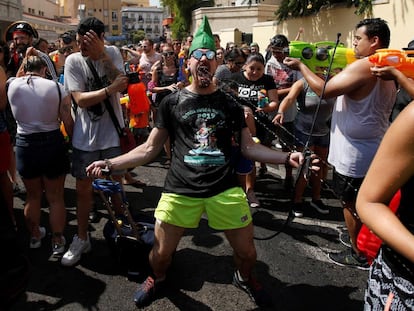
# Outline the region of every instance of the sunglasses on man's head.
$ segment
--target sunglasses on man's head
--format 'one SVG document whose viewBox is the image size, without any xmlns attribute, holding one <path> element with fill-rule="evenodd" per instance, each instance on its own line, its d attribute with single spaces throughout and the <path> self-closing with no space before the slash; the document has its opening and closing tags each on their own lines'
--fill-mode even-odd
<svg viewBox="0 0 414 311">
<path fill-rule="evenodd" d="M 211 50 L 204 52 L 200 50 L 195 50 L 194 52 L 193 50 L 192 57 L 193 57 L 198 60 L 200 60 L 205 55 L 208 60 L 211 60 L 215 58 L 215 52 Z"/>
</svg>

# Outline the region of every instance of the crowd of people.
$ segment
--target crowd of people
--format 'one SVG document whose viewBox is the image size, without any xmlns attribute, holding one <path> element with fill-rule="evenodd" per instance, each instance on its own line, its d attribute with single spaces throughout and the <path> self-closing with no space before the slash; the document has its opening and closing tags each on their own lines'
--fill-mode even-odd
<svg viewBox="0 0 414 311">
<path fill-rule="evenodd" d="M 410 193 L 412 176 L 410 126 L 412 106 L 408 106 L 387 132 L 397 97 L 397 86 L 405 91 L 410 100 L 414 93 L 413 82 L 393 67 L 374 68 L 367 58 L 378 49 L 389 47 L 390 33 L 386 21 L 378 18 L 364 19 L 355 26 L 353 45 L 357 60 L 339 72 L 329 72 L 330 68 L 320 68 L 314 73 L 298 59 L 289 57 L 289 38 L 279 33 L 270 39 L 264 55 L 260 53 L 258 43 L 228 43 L 222 47 L 219 35 L 213 34 L 206 16 L 195 34 L 180 40 L 164 40 L 157 42 L 145 37 L 139 44 L 117 47 L 105 42 L 105 27 L 101 20 L 89 16 L 80 22 L 76 30 L 65 32 L 52 44 L 39 37 L 37 31 L 27 22 L 13 22 L 5 32 L 5 41 L 0 43 L 0 183 L 3 200 L 14 224 L 13 193 L 26 192 L 24 213 L 32 250 L 40 247 L 48 226 L 51 230 L 53 255 L 61 257 L 61 265 L 74 267 L 91 248 L 88 226 L 94 205 L 92 179 L 102 176 L 102 168 L 108 169 L 115 181 L 139 187 L 146 185 L 131 176 L 128 170 L 150 162 L 161 152 L 165 153 L 168 172 L 163 193 L 155 211 L 155 244 L 149 256 L 152 272 L 133 296 L 138 307 L 150 303 L 156 291 L 163 286 L 172 256 L 185 230 L 197 227 L 202 214 L 207 213 L 210 227 L 224 232 L 234 252 L 235 268 L 233 283 L 246 292 L 259 306 L 269 304 L 270 299 L 252 273 L 256 259 L 251 210 L 261 205 L 254 192 L 255 180 L 268 174 L 266 163 L 285 165 L 284 188 L 292 193 L 292 215 L 303 218 L 308 205 L 321 214 L 329 214 L 330 208 L 324 204 L 320 189 L 327 184 L 328 168 L 333 167 L 332 189 L 342 203 L 345 227 L 339 239 L 348 247 L 341 252 L 328 254 L 335 264 L 367 270 L 371 267 L 356 242 L 364 222 L 385 241 L 372 267 L 365 301 L 367 310 L 383 310 L 386 303 L 412 310 L 414 306 L 408 296 L 412 293 L 414 268 L 413 242 L 413 222 Z M 70 172 L 76 179 L 77 211 L 77 231 L 68 248 L 65 237 L 66 215 L 64 200 L 65 175 Z M 131 127 L 137 147 L 126 153 L 122 152 L 118 133 L 114 127 L 114 117 L 123 126 Z M 121 97 L 127 96 L 128 84 L 139 82 L 145 109 L 137 110 L 130 101 L 121 106 Z M 398 189 L 402 190 L 402 202 L 397 216 L 386 209 L 390 199 Z M 305 162 L 304 151 L 311 151 L 310 173 L 302 174 L 295 180 L 293 170 Z M 43 197 L 50 208 L 49 226 L 39 223 Z M 305 204 L 304 193 L 308 183 L 312 188 L 309 204 Z M 112 202 L 117 213 L 122 213 L 122 204 L 116 196 Z M 392 158 L 394 169 L 384 172 L 382 168 L 389 166 Z M 16 172 L 21 176 L 24 186 L 17 183 Z M 387 301 L 381 298 L 383 291 L 378 286 L 387 291 Z M 303 32 L 302 27 L 294 40 L 298 40 Z M 395 228 L 395 235 L 390 235 L 389 227 Z M 407 283 L 398 287 L 396 279 Z"/>
</svg>

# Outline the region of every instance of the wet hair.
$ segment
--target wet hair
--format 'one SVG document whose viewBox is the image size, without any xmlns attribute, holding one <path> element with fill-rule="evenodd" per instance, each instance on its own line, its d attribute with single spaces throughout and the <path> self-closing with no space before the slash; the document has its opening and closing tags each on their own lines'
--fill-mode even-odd
<svg viewBox="0 0 414 311">
<path fill-rule="evenodd" d="M 84 36 L 88 31 L 92 30 L 100 37 L 102 33 L 105 33 L 105 26 L 103 22 L 98 19 L 94 17 L 88 17 L 82 20 L 81 20 L 78 26 L 77 31 L 78 34 Z"/>
<path fill-rule="evenodd" d="M 246 64 L 248 64 L 252 62 L 258 62 L 264 65 L 265 65 L 265 61 L 263 56 L 260 54 L 251 54 L 247 57 Z"/>
<path fill-rule="evenodd" d="M 365 33 L 369 39 L 375 36 L 377 36 L 379 39 L 381 43 L 381 48 L 388 48 L 390 41 L 390 30 L 388 26 L 386 21 L 380 18 L 369 18 L 361 21 L 356 25 L 356 29 L 360 29 L 358 28 L 365 26 Z"/>
<path fill-rule="evenodd" d="M 242 51 L 240 48 L 235 48 L 230 50 L 225 54 L 224 58 L 226 62 L 230 61 L 234 61 L 239 57 L 244 57 L 242 58 L 246 59 L 246 55 Z"/>
<path fill-rule="evenodd" d="M 47 65 L 43 59 L 38 56 L 30 55 L 23 60 L 24 72 L 34 72 L 39 73 L 42 68 L 47 67 Z"/>
<path fill-rule="evenodd" d="M 277 34 L 272 38 L 270 43 L 272 47 L 285 47 L 289 46 L 289 42 L 290 43 L 286 36 L 285 36 L 281 34 Z"/>
</svg>

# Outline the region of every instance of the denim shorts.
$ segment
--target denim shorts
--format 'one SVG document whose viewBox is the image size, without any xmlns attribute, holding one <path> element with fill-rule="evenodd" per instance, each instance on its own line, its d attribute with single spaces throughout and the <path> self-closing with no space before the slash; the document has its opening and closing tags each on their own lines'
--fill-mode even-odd
<svg viewBox="0 0 414 311">
<path fill-rule="evenodd" d="M 325 148 L 329 147 L 330 138 L 330 134 L 328 132 L 326 135 L 320 136 L 311 136 L 308 146 L 314 146 L 325 147 Z M 296 129 L 295 130 L 295 138 L 297 143 L 303 146 L 305 146 L 305 145 L 309 138 L 309 135 L 306 134 Z"/>
<path fill-rule="evenodd" d="M 72 162 L 72 175 L 76 178 L 82 179 L 87 177 L 86 171 L 86 167 L 90 165 L 92 162 L 100 160 L 109 159 L 118 156 L 122 154 L 121 147 L 113 147 L 108 149 L 93 151 L 84 151 L 74 148 L 73 147 Z M 112 175 L 122 175 L 126 172 L 123 170 L 119 171 L 111 171 Z"/>
<path fill-rule="evenodd" d="M 17 170 L 23 179 L 31 179 L 44 176 L 51 179 L 67 174 L 70 170 L 70 166 L 67 147 L 63 136 L 59 129 L 48 132 L 35 133 L 26 135 L 18 134 L 16 136 L 16 148 Z"/>
</svg>

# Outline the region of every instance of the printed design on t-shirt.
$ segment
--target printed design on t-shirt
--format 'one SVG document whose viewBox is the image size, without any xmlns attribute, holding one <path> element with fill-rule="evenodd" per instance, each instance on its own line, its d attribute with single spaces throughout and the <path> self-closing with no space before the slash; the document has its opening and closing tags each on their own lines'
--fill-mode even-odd
<svg viewBox="0 0 414 311">
<path fill-rule="evenodd" d="M 293 83 L 295 81 L 294 72 L 290 68 L 286 67 L 278 68 L 275 66 L 270 66 L 269 74 L 272 76 L 276 85 L 277 89 L 289 88 Z"/>
<path fill-rule="evenodd" d="M 255 84 L 248 85 L 240 84 L 238 87 L 238 97 L 241 98 L 248 99 L 253 102 L 256 106 L 257 104 L 260 91 L 261 90 L 265 88 L 266 87 L 262 84 L 255 85 Z"/>
<path fill-rule="evenodd" d="M 192 111 L 191 114 L 196 115 L 194 123 L 194 146 L 184 158 L 184 162 L 194 165 L 198 165 L 199 166 L 204 165 L 217 166 L 225 164 L 225 157 L 222 151 L 218 148 L 217 143 L 218 138 L 216 134 L 218 128 L 224 125 L 224 121 L 218 117 L 218 112 L 213 109 L 207 108 L 201 108 Z M 189 116 L 187 113 L 184 118 Z"/>
<path fill-rule="evenodd" d="M 91 121 L 97 121 L 101 118 L 105 111 L 105 107 L 103 103 L 101 102 L 94 105 L 90 106 L 86 108 Z M 102 77 L 100 82 L 96 81 L 95 80 L 93 76 L 91 77 L 87 77 L 87 87 L 89 91 L 93 91 L 101 89 L 103 85 L 104 86 L 109 85 L 110 83 L 106 75 Z"/>
</svg>

